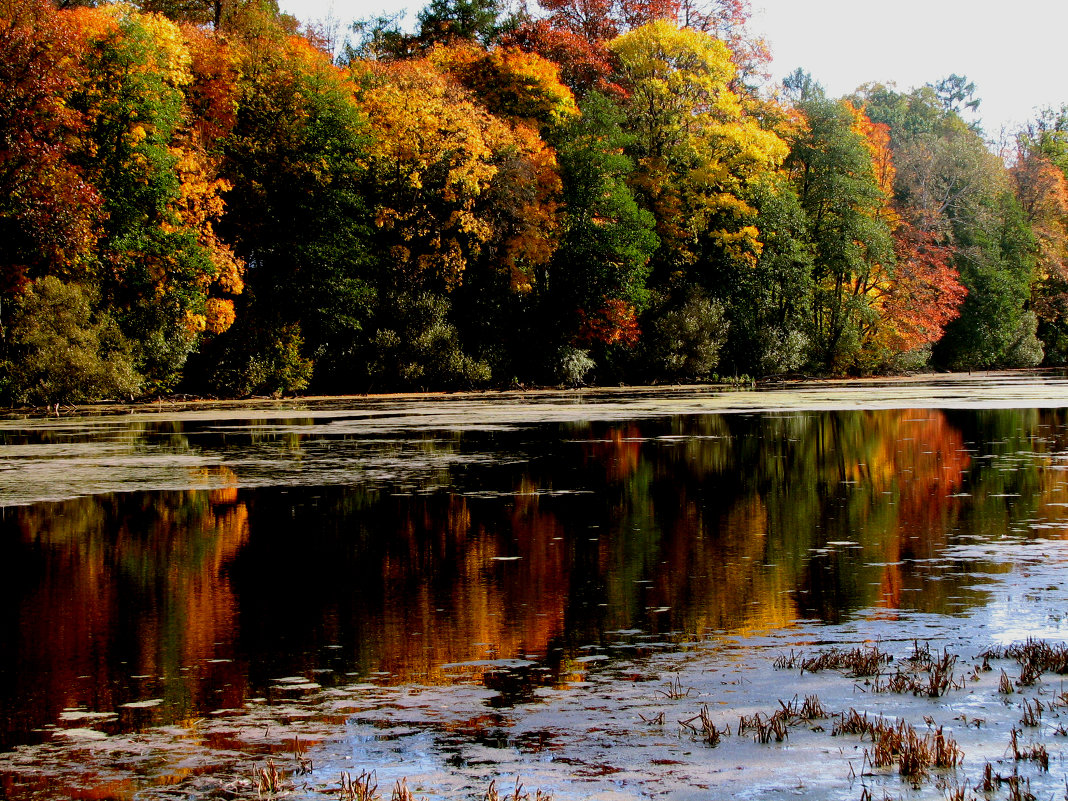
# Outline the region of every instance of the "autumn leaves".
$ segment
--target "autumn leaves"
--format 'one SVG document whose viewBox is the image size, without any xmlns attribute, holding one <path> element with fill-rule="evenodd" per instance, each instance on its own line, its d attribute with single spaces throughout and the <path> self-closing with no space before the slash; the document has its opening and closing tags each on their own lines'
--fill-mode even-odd
<svg viewBox="0 0 1068 801">
<path fill-rule="evenodd" d="M 478 0 L 436 0 L 421 13 L 418 33 L 373 29 L 364 44 L 336 60 L 288 18 L 250 3 L 221 4 L 196 15 L 161 5 L 174 19 L 120 5 L 58 10 L 42 2 L 0 4 L 0 360 L 0 391 L 8 401 L 50 402 L 185 388 L 231 395 L 565 382 L 678 380 L 795 371 L 862 373 L 935 364 L 956 367 L 1033 364 L 1043 358 L 1038 326 L 1052 344 L 1059 336 L 1065 211 L 1058 139 L 1036 133 L 1010 173 L 935 87 L 905 93 L 872 84 L 847 100 L 831 100 L 802 72 L 777 91 L 755 88 L 767 50 L 746 32 L 747 5 L 731 0 L 706 4 L 546 1 L 538 16 L 504 18 Z"/>
</svg>

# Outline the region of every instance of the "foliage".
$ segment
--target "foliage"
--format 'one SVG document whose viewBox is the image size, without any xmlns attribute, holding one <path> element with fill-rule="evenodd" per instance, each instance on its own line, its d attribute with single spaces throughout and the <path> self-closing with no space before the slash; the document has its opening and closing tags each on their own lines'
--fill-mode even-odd
<svg viewBox="0 0 1068 801">
<path fill-rule="evenodd" d="M 220 333 L 234 320 L 232 297 L 243 290 L 243 264 L 215 234 L 214 223 L 222 213 L 221 195 L 229 185 L 217 175 L 218 162 L 203 147 L 203 138 L 187 125 L 184 89 L 193 81 L 190 52 L 177 25 L 159 16 L 139 14 L 123 6 L 108 6 L 97 10 L 79 9 L 72 15 L 84 48 L 84 82 L 70 102 L 87 119 L 83 147 L 76 160 L 101 196 L 104 215 L 99 246 L 101 259 L 106 265 L 101 288 L 123 330 L 136 341 L 139 366 L 152 386 L 165 389 L 174 383 L 186 358 L 206 332 Z"/>
<path fill-rule="evenodd" d="M 503 44 L 516 46 L 525 51 L 537 54 L 559 65 L 562 82 L 581 98 L 591 91 L 622 95 L 623 89 L 612 80 L 614 69 L 614 58 L 603 40 L 591 41 L 579 33 L 557 27 L 547 20 L 527 20 L 502 38 Z"/>
<path fill-rule="evenodd" d="M 84 272 L 97 236 L 99 195 L 70 161 L 75 144 L 84 124 L 84 117 L 64 102 L 78 84 L 78 44 L 71 20 L 54 12 L 46 2 L 6 0 L 0 4 L 0 301 L 17 295 L 29 280 L 47 273 L 72 275 Z"/>
<path fill-rule="evenodd" d="M 832 101 L 815 92 L 798 105 L 808 123 L 794 136 L 787 165 L 809 225 L 807 233 L 814 251 L 812 280 L 814 290 L 808 330 L 814 347 L 813 360 L 819 368 L 837 373 L 858 367 L 864 341 L 878 325 L 880 291 L 886 282 L 893 254 L 889 220 L 884 212 L 887 199 L 873 164 L 871 143 L 857 127 L 857 111 L 847 103 Z"/>
<path fill-rule="evenodd" d="M 786 144 L 773 132 L 762 128 L 758 119 L 746 113 L 742 99 L 728 87 L 735 73 L 728 49 L 712 36 L 694 30 L 680 29 L 663 20 L 644 25 L 614 40 L 609 46 L 619 59 L 622 82 L 630 93 L 623 105 L 627 130 L 634 138 L 628 150 L 639 164 L 633 183 L 656 219 L 661 246 L 653 261 L 662 277 L 696 263 L 698 241 L 720 251 L 721 257 L 753 263 L 761 247 L 758 229 L 752 224 L 756 211 L 746 199 L 753 185 L 764 180 L 786 157 Z"/>
<path fill-rule="evenodd" d="M 229 184 L 224 228 L 237 253 L 251 265 L 248 280 L 253 300 L 239 311 L 251 319 L 207 354 L 216 361 L 225 358 L 225 350 L 256 354 L 275 347 L 261 341 L 260 329 L 281 332 L 290 338 L 277 346 L 290 352 L 298 327 L 303 353 L 327 374 L 362 345 L 372 290 L 367 281 L 370 220 L 367 200 L 360 190 L 367 144 L 366 121 L 352 100 L 353 88 L 345 72 L 333 66 L 328 57 L 269 18 L 248 11 L 233 34 L 240 79 L 236 88 L 237 110 L 230 132 L 223 141 L 225 177 Z M 286 380 L 286 388 L 300 382 Z"/>
<path fill-rule="evenodd" d="M 587 376 L 594 370 L 596 364 L 588 351 L 570 346 L 564 346 L 558 355 L 557 360 L 556 378 L 558 382 L 566 386 L 575 387 L 585 385 Z"/>
<path fill-rule="evenodd" d="M 16 402 L 50 405 L 131 396 L 139 392 L 141 381 L 133 365 L 132 344 L 122 334 L 113 320 L 104 312 L 92 313 L 90 296 L 76 284 L 66 284 L 53 276 L 46 276 L 33 282 L 22 295 L 12 318 L 8 335 L 11 348 L 11 361 L 3 366 L 10 385 L 1 388 Z"/>
<path fill-rule="evenodd" d="M 559 69 L 554 63 L 538 55 L 513 47 L 505 46 L 486 51 L 467 45 L 437 46 L 430 55 L 430 63 L 453 77 L 473 94 L 490 113 L 525 123 L 534 128 L 550 128 L 562 125 L 579 114 L 572 92 L 560 82 Z"/>
<path fill-rule="evenodd" d="M 466 354 L 460 344 L 457 330 L 448 320 L 449 304 L 446 298 L 428 293 L 397 293 L 386 298 L 379 313 L 379 326 L 371 341 L 373 352 L 368 368 L 372 382 L 409 389 L 444 388 L 471 388 L 485 384 L 491 377 L 488 365 Z"/>
<path fill-rule="evenodd" d="M 1064 170 L 1068 165 L 1068 143 L 1061 133 L 1062 122 L 1047 113 L 1018 137 L 1016 159 L 1010 171 L 1014 193 L 1035 237 L 1036 272 L 1032 286 L 1030 306 L 1038 319 L 1040 337 L 1046 345 L 1046 362 L 1056 364 L 1068 363 L 1068 182 Z"/>
<path fill-rule="evenodd" d="M 708 297 L 700 287 L 690 287 L 682 296 L 681 302 L 661 308 L 653 319 L 650 333 L 645 342 L 644 355 L 647 368 L 654 375 L 677 381 L 709 378 L 718 364 L 720 351 L 725 343 L 729 325 L 726 319 L 725 310 L 721 303 Z"/>
<path fill-rule="evenodd" d="M 623 116 L 607 97 L 594 93 L 585 98 L 582 117 L 574 120 L 560 135 L 559 158 L 563 182 L 564 231 L 560 247 L 551 268 L 550 283 L 553 301 L 563 314 L 572 314 L 579 309 L 591 310 L 609 300 L 620 300 L 641 310 L 647 302 L 646 284 L 650 258 L 657 245 L 653 214 L 640 208 L 627 181 L 633 170 L 633 161 L 623 153 L 632 139 L 622 129 Z"/>
<path fill-rule="evenodd" d="M 756 188 L 750 200 L 758 210 L 757 225 L 762 232 L 762 247 L 755 265 L 730 261 L 720 264 L 711 285 L 717 289 L 716 296 L 725 304 L 729 327 L 720 373 L 727 364 L 735 373 L 762 376 L 791 372 L 799 369 L 808 361 L 811 344 L 807 333 L 813 293 L 812 274 L 813 252 L 807 240 L 808 223 L 793 185 L 780 177 Z"/>
<path fill-rule="evenodd" d="M 800 69 L 775 93 L 754 90 L 768 51 L 747 32 L 748 0 L 548 0 L 510 15 L 494 0 L 434 0 L 422 10 L 414 33 L 388 17 L 355 26 L 363 40 L 336 64 L 330 37 L 299 28 L 270 1 L 152 0 L 137 8 L 123 4 L 0 0 L 0 355 L 6 396 L 35 402 L 183 389 L 245 395 L 403 388 L 457 388 L 502 383 L 704 379 L 714 372 L 759 375 L 789 372 L 862 373 L 934 366 L 964 369 L 1068 362 L 1068 109 L 1044 111 L 1020 133 L 1009 161 L 991 152 L 975 119 L 976 88 L 959 74 L 905 92 L 875 83 L 837 101 Z"/>
<path fill-rule="evenodd" d="M 244 397 L 254 395 L 278 397 L 298 393 L 307 388 L 313 374 L 314 362 L 302 354 L 304 343 L 299 323 L 276 322 L 271 325 L 260 319 L 253 330 L 243 331 L 244 325 L 239 327 L 234 343 L 228 350 L 207 381 L 207 386 L 217 393 L 231 397 Z"/>
</svg>

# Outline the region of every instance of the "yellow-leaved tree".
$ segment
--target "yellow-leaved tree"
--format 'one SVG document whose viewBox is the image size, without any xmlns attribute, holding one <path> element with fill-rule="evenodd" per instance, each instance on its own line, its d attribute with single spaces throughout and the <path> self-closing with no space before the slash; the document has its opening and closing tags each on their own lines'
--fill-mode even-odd
<svg viewBox="0 0 1068 801">
<path fill-rule="evenodd" d="M 555 155 L 531 126 L 489 113 L 460 82 L 437 67 L 432 58 L 396 63 L 356 63 L 353 68 L 359 106 L 368 119 L 372 138 L 367 154 L 367 192 L 373 214 L 377 252 L 386 254 L 397 286 L 419 285 L 433 291 L 450 292 L 465 280 L 465 274 L 474 265 L 506 273 L 514 289 L 528 287 L 538 265 L 544 264 L 552 253 L 558 180 Z"/>
<path fill-rule="evenodd" d="M 787 146 L 774 132 L 764 129 L 756 117 L 747 113 L 746 102 L 729 88 L 736 72 L 728 47 L 711 35 L 659 20 L 634 29 L 608 44 L 619 60 L 621 81 L 629 93 L 625 103 L 627 125 L 634 136 L 633 153 L 638 163 L 637 182 L 657 220 L 662 246 L 657 258 L 661 268 L 681 269 L 696 262 L 698 241 L 707 240 L 732 258 L 753 261 L 760 250 L 759 232 L 754 224 L 756 213 L 748 198 L 752 185 L 769 177 L 787 156 Z"/>
</svg>

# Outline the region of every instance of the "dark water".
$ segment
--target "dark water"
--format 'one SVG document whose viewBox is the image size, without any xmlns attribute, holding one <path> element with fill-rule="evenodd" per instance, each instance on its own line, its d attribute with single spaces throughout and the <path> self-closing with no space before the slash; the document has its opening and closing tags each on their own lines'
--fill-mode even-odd
<svg viewBox="0 0 1068 801">
<path fill-rule="evenodd" d="M 553 683 L 582 649 L 632 629 L 667 639 L 781 627 L 802 619 L 837 623 L 854 615 L 915 610 L 953 616 L 986 603 L 981 576 L 1011 569 L 994 561 L 940 558 L 948 546 L 1006 538 L 1063 538 L 1068 530 L 1068 414 L 1064 409 L 959 411 L 900 410 L 664 416 L 632 422 L 571 422 L 391 436 L 330 433 L 328 420 L 317 419 L 315 434 L 301 434 L 303 420 L 195 422 L 4 430 L 5 468 L 36 482 L 52 457 L 72 472 L 86 453 L 94 470 L 165 489 L 96 492 L 79 497 L 4 506 L 0 520 L 0 749 L 45 740 L 71 710 L 116 714 L 100 722 L 102 732 L 128 731 L 194 717 L 266 696 L 308 683 L 447 684 L 461 663 L 521 659 L 535 663 L 529 682 Z M 504 705 L 523 689 L 501 687 Z"/>
</svg>

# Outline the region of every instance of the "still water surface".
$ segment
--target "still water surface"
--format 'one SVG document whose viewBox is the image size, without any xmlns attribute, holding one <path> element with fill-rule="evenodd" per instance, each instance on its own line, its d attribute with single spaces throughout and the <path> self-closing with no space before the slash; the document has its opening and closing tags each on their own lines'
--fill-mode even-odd
<svg viewBox="0 0 1068 801">
<path fill-rule="evenodd" d="M 965 649 L 1032 636 L 1066 639 L 1060 578 L 1012 601 L 1013 571 L 1048 569 L 1068 531 L 1068 386 L 1053 381 L 1042 388 L 1045 408 L 892 408 L 703 412 L 670 395 L 636 411 L 575 409 L 558 403 L 531 418 L 498 408 L 412 422 L 414 408 L 337 409 L 98 418 L 0 423 L 0 748 L 39 768 L 69 741 L 144 734 L 255 704 L 270 706 L 351 686 L 429 693 L 429 706 L 450 704 L 468 688 L 480 688 L 474 707 L 517 715 L 543 691 L 588 685 L 590 667 L 619 665 L 608 686 L 666 676 L 632 660 L 647 652 L 681 655 L 701 642 L 772 635 L 785 648 L 792 630 L 831 641 L 869 621 L 899 627 L 902 641 L 927 625 Z M 50 794 L 25 780 L 15 759 L 0 763 L 0 785 L 13 797 Z M 401 762 L 428 758 L 440 776 L 448 772 L 448 747 L 434 758 L 418 740 L 389 752 Z M 118 797 L 153 783 L 150 770 L 135 768 Z M 344 743 L 346 724 L 344 713 L 332 722 Z"/>
</svg>

